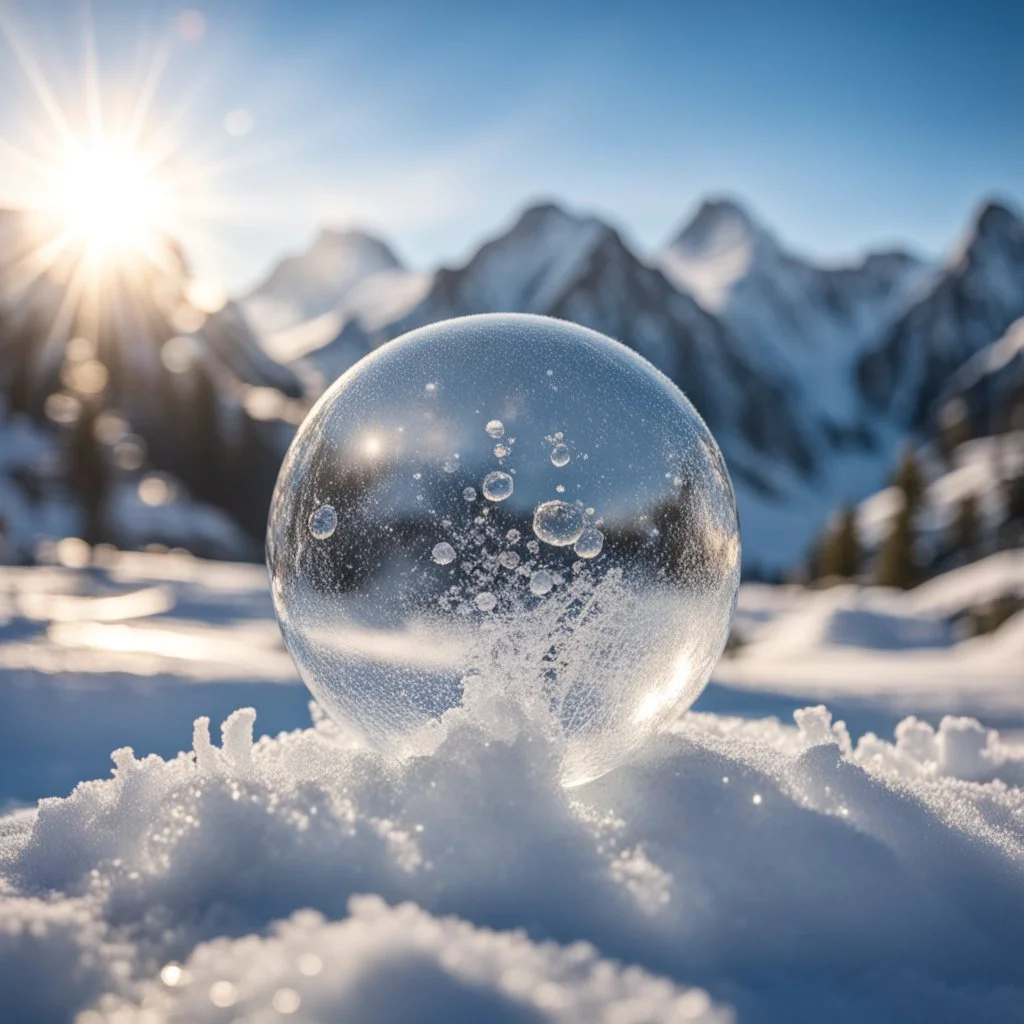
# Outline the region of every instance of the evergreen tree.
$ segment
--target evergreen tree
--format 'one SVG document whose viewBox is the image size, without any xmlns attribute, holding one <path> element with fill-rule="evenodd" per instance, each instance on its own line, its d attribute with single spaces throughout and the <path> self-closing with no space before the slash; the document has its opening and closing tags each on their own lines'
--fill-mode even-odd
<svg viewBox="0 0 1024 1024">
<path fill-rule="evenodd" d="M 67 452 L 69 464 L 68 471 L 69 480 L 82 505 L 83 513 L 83 539 L 94 545 L 106 539 L 106 519 L 107 505 L 110 489 L 110 469 L 103 447 L 96 436 L 97 409 L 90 403 L 83 403 L 81 413 L 73 428 L 68 444 Z"/>
<path fill-rule="evenodd" d="M 912 446 L 906 445 L 893 481 L 902 493 L 902 505 L 892 522 L 890 532 L 880 551 L 876 567 L 876 582 L 880 585 L 908 589 L 916 585 L 921 580 L 921 569 L 917 562 L 915 551 L 915 524 L 924 489 L 924 482 Z"/>
<path fill-rule="evenodd" d="M 980 520 L 976 495 L 968 494 L 959 503 L 956 516 L 951 524 L 948 540 L 950 550 L 963 561 L 974 561 L 981 555 L 981 541 Z"/>
<path fill-rule="evenodd" d="M 848 579 L 856 576 L 859 571 L 861 555 L 855 510 L 848 505 L 841 509 L 835 525 L 828 532 L 822 544 L 820 556 L 820 564 L 821 574 L 825 576 L 836 576 Z"/>
<path fill-rule="evenodd" d="M 953 455 L 957 447 L 971 438 L 973 431 L 970 414 L 967 404 L 960 398 L 954 398 L 946 403 L 940 411 L 938 428 L 936 438 L 938 448 L 947 465 L 952 465 Z"/>
<path fill-rule="evenodd" d="M 912 517 L 916 512 L 923 496 L 924 486 L 923 478 L 912 445 L 908 444 L 904 449 L 897 470 L 893 479 L 893 483 L 902 490 Z"/>
<path fill-rule="evenodd" d="M 1007 521 L 1024 521 L 1024 472 L 1019 472 L 1013 477 L 1004 483 L 1004 487 Z"/>
<path fill-rule="evenodd" d="M 876 581 L 879 585 L 907 589 L 916 585 L 920 579 L 920 570 L 916 562 L 914 551 L 913 513 L 909 502 L 904 502 L 903 506 L 894 518 L 890 532 L 881 549 L 876 566 Z"/>
</svg>

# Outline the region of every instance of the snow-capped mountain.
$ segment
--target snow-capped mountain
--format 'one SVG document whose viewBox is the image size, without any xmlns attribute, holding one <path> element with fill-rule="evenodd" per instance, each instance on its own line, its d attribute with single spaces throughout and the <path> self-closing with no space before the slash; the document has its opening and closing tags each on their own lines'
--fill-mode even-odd
<svg viewBox="0 0 1024 1024">
<path fill-rule="evenodd" d="M 759 364 L 774 367 L 797 381 L 809 418 L 817 417 L 834 429 L 853 426 L 862 413 L 852 370 L 854 360 L 929 279 L 930 270 L 913 256 L 900 251 L 872 253 L 853 265 L 817 266 L 791 253 L 733 200 L 706 201 L 667 247 L 656 255 L 657 262 L 677 287 L 694 295 L 705 308 L 715 313 L 745 343 L 748 356 Z"/>
<path fill-rule="evenodd" d="M 616 337 L 640 352 L 684 389 L 718 435 L 737 483 L 749 551 L 756 560 L 778 564 L 799 557 L 836 503 L 855 500 L 880 487 L 902 432 L 866 405 L 857 382 L 856 362 L 931 285 L 937 271 L 903 252 L 876 252 L 851 265 L 818 266 L 793 255 L 734 201 L 706 202 L 667 248 L 645 260 L 635 253 L 613 227 L 594 216 L 578 215 L 550 202 L 530 207 L 506 230 L 486 241 L 466 263 L 420 277 L 415 288 L 393 289 L 380 273 L 365 278 L 377 288 L 377 304 L 368 311 L 341 302 L 332 313 L 340 328 L 329 343 L 309 348 L 307 360 L 327 381 L 334 378 L 376 346 L 411 329 L 446 318 L 483 312 L 522 311 L 567 318 Z M 392 316 L 380 315 L 380 294 L 392 294 Z M 323 318 L 293 330 L 323 331 Z"/>
<path fill-rule="evenodd" d="M 641 261 L 612 227 L 592 216 L 578 216 L 547 202 L 527 209 L 510 229 L 484 244 L 464 266 L 439 269 L 422 299 L 398 319 L 369 330 L 358 317 L 348 320 L 336 339 L 310 356 L 327 379 L 334 378 L 372 347 L 416 327 L 450 317 L 489 312 L 522 311 L 570 319 L 621 340 L 636 349 L 683 388 L 726 443 L 732 438 L 737 472 L 756 472 L 757 452 L 769 454 L 808 473 L 812 461 L 790 412 L 786 383 L 767 370 L 746 362 L 740 345 L 729 329 L 688 295 L 675 289 L 660 270 Z"/>
<path fill-rule="evenodd" d="M 872 407 L 911 427 L 923 427 L 950 374 L 973 355 L 1000 337 L 1015 320 L 1024 315 L 1024 220 L 1006 205 L 990 202 L 982 206 L 964 242 L 930 288 L 880 336 L 879 342 L 861 357 L 857 367 L 858 382 Z"/>
<path fill-rule="evenodd" d="M 264 281 L 241 300 L 246 316 L 263 337 L 268 352 L 277 359 L 289 361 L 299 358 L 334 338 L 348 319 L 357 318 L 371 325 L 391 321 L 420 299 L 429 283 L 429 276 L 406 270 L 386 242 L 360 230 L 323 230 L 305 252 L 284 258 L 272 269 Z"/>
<path fill-rule="evenodd" d="M 275 266 L 266 279 L 254 289 L 245 300 L 246 309 L 265 329 L 280 330 L 319 316 L 336 307 L 353 287 L 368 276 L 382 271 L 400 269 L 399 260 L 385 242 L 359 230 L 323 230 L 305 252 L 285 258 Z"/>
</svg>

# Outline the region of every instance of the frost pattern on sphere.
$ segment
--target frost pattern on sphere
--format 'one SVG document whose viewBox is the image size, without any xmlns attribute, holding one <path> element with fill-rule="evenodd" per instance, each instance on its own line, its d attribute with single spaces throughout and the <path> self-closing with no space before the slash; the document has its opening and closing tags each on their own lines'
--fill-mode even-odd
<svg viewBox="0 0 1024 1024">
<path fill-rule="evenodd" d="M 686 397 L 639 355 L 600 334 L 563 322 L 525 314 L 464 317 L 417 330 L 378 349 L 335 382 L 303 423 L 282 466 L 271 509 L 267 544 L 273 596 L 285 641 L 312 693 L 338 723 L 396 757 L 429 749 L 440 717 L 487 692 L 510 698 L 531 715 L 546 716 L 564 734 L 563 780 L 570 785 L 597 777 L 629 758 L 645 739 L 690 706 L 703 689 L 727 638 L 739 580 L 740 545 L 734 495 L 718 445 Z"/>
</svg>

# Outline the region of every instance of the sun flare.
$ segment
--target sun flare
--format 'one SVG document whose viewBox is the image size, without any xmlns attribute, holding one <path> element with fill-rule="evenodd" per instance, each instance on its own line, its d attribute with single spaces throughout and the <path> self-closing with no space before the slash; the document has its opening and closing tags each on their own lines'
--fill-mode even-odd
<svg viewBox="0 0 1024 1024">
<path fill-rule="evenodd" d="M 215 180 L 242 167 L 250 157 L 241 152 L 223 153 L 221 139 L 198 133 L 186 99 L 170 97 L 157 101 L 167 63 L 180 41 L 177 23 L 173 36 L 157 42 L 151 55 L 144 55 L 139 75 L 114 82 L 102 79 L 90 20 L 83 31 L 82 87 L 73 94 L 61 94 L 18 29 L 0 10 L 0 55 L 11 56 L 38 105 L 26 108 L 25 126 L 0 125 L 0 208 L 22 212 L 25 244 L 0 267 L 9 293 L 24 298 L 43 280 L 56 285 L 65 292 L 54 331 L 64 330 L 79 310 L 124 313 L 124 303 L 150 301 L 176 308 L 184 301 L 174 288 L 194 285 L 184 253 L 197 251 L 207 257 L 218 248 L 212 225 L 231 216 L 233 223 L 247 222 L 252 210 L 237 189 L 228 197 L 217 189 Z"/>
<path fill-rule="evenodd" d="M 164 191 L 158 176 L 142 155 L 126 143 L 110 140 L 103 140 L 89 145 L 75 146 L 67 157 L 55 169 L 51 207 L 72 240 L 94 261 L 121 260 L 145 253 L 161 231 L 164 219 Z"/>
</svg>

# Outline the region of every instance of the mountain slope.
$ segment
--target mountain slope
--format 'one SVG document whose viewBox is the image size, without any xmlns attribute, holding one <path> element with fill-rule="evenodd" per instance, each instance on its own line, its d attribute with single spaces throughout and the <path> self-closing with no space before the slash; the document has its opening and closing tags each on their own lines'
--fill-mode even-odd
<svg viewBox="0 0 1024 1024">
<path fill-rule="evenodd" d="M 964 421 L 965 432 L 970 436 L 1005 433 L 1014 430 L 1024 430 L 1024 317 L 1014 323 L 1000 339 L 978 352 L 950 377 L 932 409 L 934 421 L 930 426 L 935 432 L 952 419 Z"/>
<path fill-rule="evenodd" d="M 859 360 L 857 370 L 858 383 L 872 407 L 911 427 L 924 426 L 931 407 L 952 372 L 977 352 L 1000 337 L 1015 319 L 1024 316 L 1024 220 L 1008 207 L 990 201 L 980 209 L 967 239 L 927 293 L 897 321 L 878 343 Z"/>
</svg>

